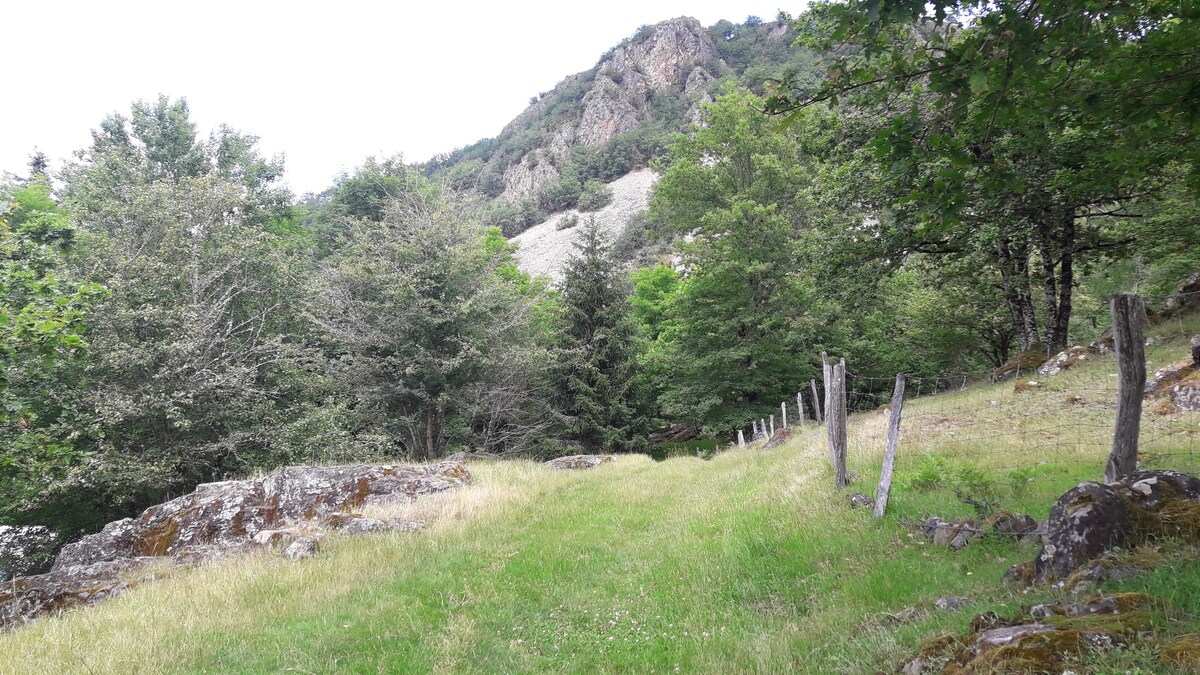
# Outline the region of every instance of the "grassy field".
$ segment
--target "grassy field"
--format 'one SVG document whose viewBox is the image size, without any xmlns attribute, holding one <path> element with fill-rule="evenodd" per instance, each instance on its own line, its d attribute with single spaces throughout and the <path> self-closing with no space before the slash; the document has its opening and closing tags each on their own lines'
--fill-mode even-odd
<svg viewBox="0 0 1200 675">
<path fill-rule="evenodd" d="M 989 494 L 999 506 L 1044 517 L 1062 489 L 1101 474 L 1112 413 L 1111 359 L 1068 370 L 1037 391 L 1014 395 L 1011 382 L 911 401 L 891 513 L 878 524 L 833 489 L 822 431 L 812 426 L 781 447 L 730 451 L 708 461 L 682 456 L 661 462 L 629 455 L 589 472 L 555 471 L 524 461 L 472 464 L 474 484 L 403 508 L 429 525 L 422 533 L 332 538 L 318 557 L 295 564 L 265 553 L 187 571 L 164 570 L 163 578 L 102 606 L 64 614 L 0 638 L 0 672 L 44 673 L 217 672 L 764 672 L 865 673 L 894 670 L 930 633 L 964 629 L 974 614 L 987 608 L 1010 612 L 1042 596 L 999 584 L 1005 568 L 1035 553 L 1012 542 L 984 540 L 956 553 L 925 544 L 903 524 L 933 513 L 945 517 L 974 513 L 954 488 Z M 1157 593 L 1176 609 L 1163 617 L 1166 632 L 1200 631 L 1200 565 L 1184 558 L 1125 586 Z M 1200 414 L 1146 417 L 1151 451 L 1175 469 L 1195 456 Z M 851 420 L 852 468 L 863 478 L 851 488 L 873 493 L 887 417 L 869 412 Z M 1152 652 L 1134 650 L 1096 666 L 1094 672 L 1157 672 Z M 968 595 L 976 605 L 958 612 L 935 612 L 931 603 L 944 595 Z M 927 610 L 917 621 L 897 625 L 886 616 L 910 605 Z M 1153 353 L 1162 362 L 1184 358 L 1184 344 L 1173 340 Z"/>
</svg>

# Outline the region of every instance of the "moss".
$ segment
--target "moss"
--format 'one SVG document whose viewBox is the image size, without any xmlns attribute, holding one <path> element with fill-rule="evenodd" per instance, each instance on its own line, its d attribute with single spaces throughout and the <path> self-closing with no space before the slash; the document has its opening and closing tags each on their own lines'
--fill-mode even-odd
<svg viewBox="0 0 1200 675">
<path fill-rule="evenodd" d="M 1139 610 L 1126 613 L 1114 614 L 1097 614 L 1073 617 L 1057 616 L 1047 617 L 1046 622 L 1063 631 L 1098 631 L 1126 637 L 1135 636 L 1140 633 L 1153 631 L 1153 619 L 1148 611 Z"/>
<path fill-rule="evenodd" d="M 947 633 L 924 641 L 918 651 L 918 655 L 927 659 L 953 658 L 966 647 L 961 639 L 952 633 Z"/>
<path fill-rule="evenodd" d="M 145 532 L 134 545 L 134 550 L 137 556 L 161 556 L 166 555 L 170 547 L 175 543 L 179 528 L 178 518 L 185 516 L 182 511 L 178 516 L 165 519 Z"/>
<path fill-rule="evenodd" d="M 1192 671 L 1200 670 L 1200 633 L 1193 633 L 1176 637 L 1163 645 L 1160 654 L 1160 662 L 1165 666 Z"/>
</svg>

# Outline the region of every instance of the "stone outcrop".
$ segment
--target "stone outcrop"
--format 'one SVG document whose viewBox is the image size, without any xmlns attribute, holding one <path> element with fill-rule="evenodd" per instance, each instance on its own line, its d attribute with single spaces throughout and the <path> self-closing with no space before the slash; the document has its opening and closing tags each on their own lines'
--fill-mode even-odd
<svg viewBox="0 0 1200 675">
<path fill-rule="evenodd" d="M 1093 360 L 1099 356 L 1098 350 L 1094 347 L 1077 345 L 1055 355 L 1038 368 L 1037 372 L 1044 377 L 1052 376 L 1070 368 L 1079 363 Z"/>
<path fill-rule="evenodd" d="M 543 133 L 536 146 L 504 167 L 502 199 L 512 202 L 535 196 L 539 187 L 559 176 L 553 165 L 569 161 L 572 148 L 601 145 L 618 134 L 635 130 L 651 114 L 649 105 L 656 94 L 682 97 L 689 106 L 684 118 L 692 123 L 701 120 L 701 105 L 711 101 L 708 91 L 718 73 L 708 71 L 720 63 L 716 45 L 708 31 L 695 18 L 679 17 L 643 29 L 638 35 L 613 49 L 595 70 L 570 76 L 532 102 L 525 111 L 504 128 L 502 135 L 514 135 L 544 123 L 551 113 L 551 103 L 564 96 L 579 97 L 570 102 L 580 110 L 571 116 L 553 118 L 555 126 Z"/>
<path fill-rule="evenodd" d="M 994 378 L 997 382 L 1020 376 L 1024 373 L 1031 373 L 1044 364 L 1048 359 L 1046 348 L 1039 344 L 1013 356 L 995 371 Z"/>
<path fill-rule="evenodd" d="M 1065 582 L 1073 573 L 1117 547 L 1127 548 L 1160 536 L 1197 536 L 1196 526 L 1200 521 L 1200 479 L 1176 471 L 1137 471 L 1121 481 L 1109 484 L 1085 482 L 1069 490 L 1058 499 L 1046 522 L 1042 548 L 1032 562 L 1016 565 L 1006 573 L 1006 580 L 1038 583 Z"/>
<path fill-rule="evenodd" d="M 14 526 L 0 525 L 0 582 L 12 577 L 30 573 L 45 566 L 53 552 L 55 546 L 60 543 L 57 533 L 43 526 Z"/>
<path fill-rule="evenodd" d="M 194 492 L 146 510 L 139 516 L 109 523 L 103 530 L 63 547 L 48 574 L 15 579 L 0 590 L 0 630 L 25 622 L 51 611 L 71 606 L 91 604 L 120 593 L 153 576 L 142 569 L 150 562 L 161 561 L 171 564 L 189 564 L 266 547 L 281 549 L 283 556 L 295 561 L 318 553 L 324 531 L 335 530 L 352 534 L 385 531 L 415 531 L 421 525 L 412 521 L 367 518 L 356 512 L 365 507 L 407 503 L 426 495 L 462 486 L 471 480 L 465 466 L 453 461 L 424 466 L 292 467 L 255 479 L 202 484 Z"/>
<path fill-rule="evenodd" d="M 1159 369 L 1145 386 L 1145 397 L 1150 400 L 1157 400 L 1161 404 L 1152 408 L 1154 412 L 1163 413 L 1186 412 L 1200 411 L 1200 336 L 1194 336 L 1191 341 L 1191 359 Z"/>
<path fill-rule="evenodd" d="M 971 634 L 964 639 L 949 633 L 926 641 L 915 656 L 901 667 L 901 672 L 910 675 L 929 673 L 1059 673 L 1076 672 L 1085 656 L 1124 646 L 1147 635 L 1153 627 L 1149 612 L 1161 603 L 1154 598 L 1136 592 L 1106 596 L 1095 596 L 1077 604 L 1037 605 L 1021 616 L 1003 617 L 991 612 L 976 617 L 971 623 Z"/>
<path fill-rule="evenodd" d="M 606 463 L 612 462 L 615 458 L 611 455 L 573 455 L 558 458 L 547 461 L 545 465 L 551 468 L 572 470 L 587 469 L 591 469 Z"/>
</svg>

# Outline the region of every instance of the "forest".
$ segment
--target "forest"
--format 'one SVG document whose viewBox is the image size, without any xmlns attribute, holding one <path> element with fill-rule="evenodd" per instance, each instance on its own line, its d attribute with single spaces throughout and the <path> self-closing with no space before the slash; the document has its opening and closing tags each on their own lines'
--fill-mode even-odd
<svg viewBox="0 0 1200 675">
<path fill-rule="evenodd" d="M 291 464 L 439 458 L 460 451 L 535 457 L 650 450 L 655 432 L 682 427 L 703 438 L 726 439 L 820 377 L 821 351 L 843 356 L 861 376 L 987 374 L 1023 351 L 1054 353 L 1103 331 L 1112 292 L 1171 293 L 1200 266 L 1200 6 L 1155 0 L 920 3 L 853 0 L 813 4 L 804 14 L 713 25 L 720 56 L 701 126 L 688 123 L 677 100 L 653 100 L 639 129 L 577 153 L 558 181 L 523 203 L 499 201 L 498 171 L 541 131 L 529 125 L 421 164 L 371 157 L 319 194 L 293 195 L 283 186 L 284 164 L 260 152 L 255 136 L 226 126 L 199 130 L 184 99 L 143 100 L 100 121 L 72 161 L 53 171 L 40 153 L 0 188 L 0 524 L 47 526 L 64 541 L 205 483 Z M 558 209 L 602 205 L 605 182 L 647 165 L 660 175 L 647 213 L 614 242 L 589 229 L 559 283 L 520 271 L 508 238 Z M 764 36 L 782 24 L 796 35 L 781 47 Z M 578 107 L 582 90 L 547 103 Z"/>
</svg>

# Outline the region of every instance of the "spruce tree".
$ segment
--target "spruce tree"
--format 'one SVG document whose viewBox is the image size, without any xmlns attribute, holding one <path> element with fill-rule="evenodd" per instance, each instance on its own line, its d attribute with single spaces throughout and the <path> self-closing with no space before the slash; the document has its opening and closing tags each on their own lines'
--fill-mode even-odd
<svg viewBox="0 0 1200 675">
<path fill-rule="evenodd" d="M 568 262 L 562 284 L 562 312 L 559 329 L 558 377 L 556 382 L 557 406 L 564 422 L 564 436 L 579 443 L 588 452 L 629 451 L 645 447 L 644 424 L 637 412 L 634 382 L 636 371 L 636 327 L 630 315 L 627 284 L 592 220 L 585 229 L 582 240 L 576 244 L 577 254 Z"/>
</svg>

